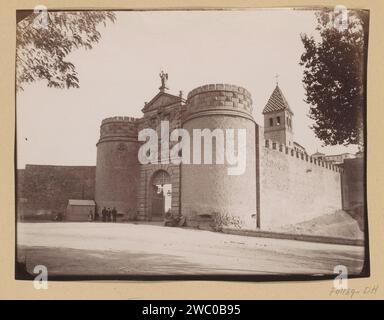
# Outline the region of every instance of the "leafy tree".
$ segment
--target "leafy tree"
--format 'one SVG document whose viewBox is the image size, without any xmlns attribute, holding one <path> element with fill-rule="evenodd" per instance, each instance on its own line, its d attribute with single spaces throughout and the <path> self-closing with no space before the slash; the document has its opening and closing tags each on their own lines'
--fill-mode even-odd
<svg viewBox="0 0 384 320">
<path fill-rule="evenodd" d="M 79 48 L 92 49 L 92 46 L 100 40 L 101 35 L 97 28 L 100 23 L 106 24 L 107 20 L 114 22 L 116 18 L 114 12 L 104 11 L 50 11 L 39 13 L 26 13 L 22 11 L 17 17 L 16 40 L 16 86 L 17 90 L 22 90 L 24 84 L 43 79 L 47 80 L 48 87 L 62 88 L 79 87 L 79 79 L 74 64 L 64 58 L 74 49 Z"/>
<path fill-rule="evenodd" d="M 316 135 L 325 145 L 350 144 L 358 144 L 362 147 L 363 141 L 364 116 L 366 97 L 365 87 L 366 75 L 366 64 L 368 40 L 368 25 L 369 19 L 368 12 L 363 10 L 355 11 L 348 10 L 348 17 L 346 28 L 336 28 L 333 23 L 335 17 L 331 10 L 324 10 L 316 13 L 318 23 L 317 28 L 319 38 L 313 36 L 301 35 L 302 42 L 304 46 L 304 52 L 301 57 L 300 65 L 304 66 L 304 74 L 303 81 L 306 92 L 306 102 L 310 104 L 309 117 L 316 121 L 312 127 Z"/>
</svg>

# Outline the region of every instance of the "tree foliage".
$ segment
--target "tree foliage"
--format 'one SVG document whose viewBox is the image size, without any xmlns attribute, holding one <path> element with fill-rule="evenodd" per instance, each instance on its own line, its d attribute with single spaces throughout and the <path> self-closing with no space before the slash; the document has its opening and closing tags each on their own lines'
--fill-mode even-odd
<svg viewBox="0 0 384 320">
<path fill-rule="evenodd" d="M 333 11 L 324 10 L 317 13 L 319 40 L 313 36 L 301 35 L 302 42 L 304 46 L 304 52 L 301 57 L 300 64 L 305 67 L 303 81 L 306 92 L 306 102 L 310 104 L 309 117 L 315 121 L 312 127 L 316 135 L 325 145 L 350 144 L 363 144 L 363 132 L 365 105 L 365 93 L 366 59 L 368 40 L 368 13 L 364 11 L 348 11 L 348 21 L 347 28 L 341 29 L 333 27 Z"/>
<path fill-rule="evenodd" d="M 95 43 L 99 42 L 101 35 L 97 28 L 100 23 L 106 25 L 107 20 L 114 22 L 116 18 L 114 12 L 104 11 L 61 11 L 53 12 L 47 11 L 45 18 L 46 24 L 40 25 L 35 21 L 40 18 L 38 13 L 32 13 L 28 15 L 22 20 L 17 23 L 16 34 L 16 86 L 17 90 L 23 89 L 23 85 L 39 80 L 47 80 L 48 87 L 62 88 L 79 87 L 79 81 L 77 72 L 74 64 L 66 60 L 67 55 L 74 49 L 80 48 L 91 49 Z"/>
</svg>

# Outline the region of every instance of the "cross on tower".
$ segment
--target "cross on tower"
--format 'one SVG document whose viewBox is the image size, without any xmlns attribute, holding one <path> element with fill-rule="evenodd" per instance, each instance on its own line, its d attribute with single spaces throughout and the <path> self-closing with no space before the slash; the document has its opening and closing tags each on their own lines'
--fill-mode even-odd
<svg viewBox="0 0 384 320">
<path fill-rule="evenodd" d="M 278 82 L 279 74 L 276 74 L 275 77 L 276 81 L 276 85 L 278 85 Z"/>
</svg>

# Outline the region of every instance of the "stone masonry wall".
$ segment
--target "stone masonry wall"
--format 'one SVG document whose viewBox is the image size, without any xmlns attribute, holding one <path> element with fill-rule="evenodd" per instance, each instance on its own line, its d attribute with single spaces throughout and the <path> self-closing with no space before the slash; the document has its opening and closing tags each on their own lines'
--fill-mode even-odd
<svg viewBox="0 0 384 320">
<path fill-rule="evenodd" d="M 345 159 L 343 165 L 342 183 L 343 189 L 343 209 L 348 210 L 352 209 L 356 206 L 363 206 L 365 202 L 365 195 L 364 191 L 365 185 L 365 178 L 364 176 L 365 168 L 364 158 L 357 158 L 353 159 Z"/>
<path fill-rule="evenodd" d="M 261 229 L 273 230 L 273 228 L 310 220 L 318 216 L 332 213 L 340 209 L 342 205 L 341 194 L 341 179 L 340 168 L 325 162 L 316 160 L 303 153 L 295 151 L 287 146 L 278 144 L 269 140 L 261 141 L 260 154 L 260 191 Z"/>
<path fill-rule="evenodd" d="M 212 131 L 216 129 L 234 129 L 236 137 L 239 129 L 246 129 L 246 164 L 245 173 L 238 175 L 229 175 L 227 170 L 231 165 L 225 160 L 224 164 L 181 164 L 181 214 L 187 217 L 188 223 L 193 223 L 203 218 L 221 219 L 225 227 L 256 229 L 257 198 L 256 193 L 256 152 L 255 131 L 256 125 L 252 117 L 252 97 L 246 89 L 234 85 L 224 84 L 211 84 L 192 90 L 188 95 L 187 108 L 183 120 L 183 128 L 189 131 L 191 138 L 195 129 L 208 129 Z M 213 143 L 213 159 L 216 158 L 216 143 Z M 195 148 L 191 142 L 191 157 Z M 201 153 L 204 158 L 203 146 Z"/>
<path fill-rule="evenodd" d="M 142 220 L 148 220 L 152 219 L 151 212 L 151 182 L 154 175 L 160 170 L 166 171 L 169 175 L 172 186 L 172 190 L 171 211 L 173 216 L 179 216 L 180 212 L 180 166 L 172 164 L 147 164 L 145 165 L 141 165 L 140 170 L 140 179 L 138 189 L 138 201 L 137 199 L 138 207 L 138 214 L 137 219 Z"/>
<path fill-rule="evenodd" d="M 51 214 L 64 213 L 66 209 L 69 199 L 82 199 L 93 200 L 95 189 L 95 166 L 62 166 L 40 165 L 26 165 L 25 170 L 18 170 L 17 188 L 18 202 L 18 216 L 34 216 L 44 214 Z"/>
<path fill-rule="evenodd" d="M 95 199 L 98 209 L 99 214 L 103 207 L 111 208 L 115 207 L 118 213 L 128 216 L 136 215 L 137 207 L 137 192 L 139 177 L 140 167 L 137 156 L 139 145 L 137 138 L 137 119 L 129 117 L 111 117 L 103 120 L 100 129 L 100 139 L 97 144 L 97 155 L 96 178 Z"/>
</svg>

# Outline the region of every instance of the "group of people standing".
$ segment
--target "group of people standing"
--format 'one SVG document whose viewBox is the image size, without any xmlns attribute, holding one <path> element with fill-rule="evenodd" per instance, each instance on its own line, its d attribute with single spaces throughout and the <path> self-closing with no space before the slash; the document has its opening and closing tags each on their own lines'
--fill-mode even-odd
<svg viewBox="0 0 384 320">
<path fill-rule="evenodd" d="M 102 210 L 101 215 L 101 221 L 104 222 L 116 222 L 117 220 L 117 211 L 115 207 L 111 208 L 113 209 L 104 207 Z M 91 209 L 88 215 L 88 221 L 99 221 L 100 216 L 96 209 L 96 211 L 94 215 Z"/>
<path fill-rule="evenodd" d="M 111 208 L 106 208 L 105 206 L 102 210 L 101 214 L 102 222 L 116 222 L 117 218 L 117 211 L 115 207 Z"/>
</svg>

